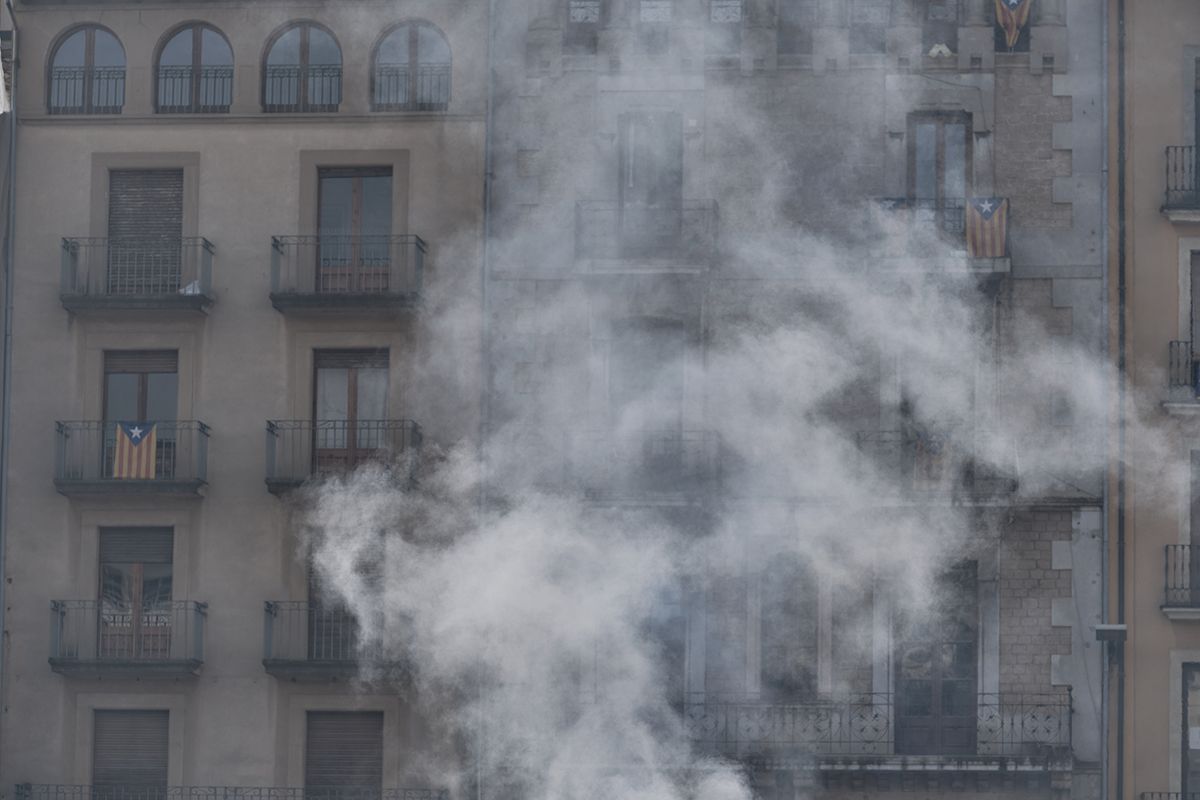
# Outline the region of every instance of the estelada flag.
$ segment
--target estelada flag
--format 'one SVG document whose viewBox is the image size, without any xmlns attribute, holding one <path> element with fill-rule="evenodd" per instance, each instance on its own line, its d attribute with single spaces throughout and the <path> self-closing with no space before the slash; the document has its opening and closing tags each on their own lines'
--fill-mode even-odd
<svg viewBox="0 0 1200 800">
<path fill-rule="evenodd" d="M 1007 198 L 985 197 L 970 199 L 967 205 L 965 220 L 967 249 L 969 256 L 973 258 L 1003 258 L 1006 254 L 1006 237 L 1008 202 Z"/>
<path fill-rule="evenodd" d="M 1005 31 L 1006 45 L 1010 50 L 1014 47 L 1019 37 L 1021 30 L 1028 21 L 1032 0 L 995 0 L 996 22 Z"/>
<path fill-rule="evenodd" d="M 154 479 L 156 472 L 156 424 L 147 422 L 117 422 L 115 442 L 113 453 L 112 478 L 117 479 Z"/>
</svg>

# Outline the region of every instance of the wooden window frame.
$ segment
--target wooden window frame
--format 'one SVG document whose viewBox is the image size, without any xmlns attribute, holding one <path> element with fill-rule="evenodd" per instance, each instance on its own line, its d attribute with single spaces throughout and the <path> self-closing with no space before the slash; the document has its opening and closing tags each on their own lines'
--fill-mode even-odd
<svg viewBox="0 0 1200 800">
<path fill-rule="evenodd" d="M 61 35 L 54 47 L 48 64 L 46 78 L 46 100 L 48 113 L 56 115 L 83 114 L 119 114 L 123 109 L 125 98 L 125 80 L 128 68 L 128 61 L 124 46 L 119 37 L 106 27 L 95 23 L 75 26 Z M 94 78 L 91 72 L 96 69 L 95 60 L 95 39 L 97 31 L 103 31 L 114 38 L 122 52 L 121 104 L 117 106 L 101 106 L 98 111 L 94 101 Z M 59 53 L 66 42 L 79 32 L 84 32 L 84 56 L 82 68 L 84 72 L 81 102 L 79 106 L 57 106 L 53 103 L 54 89 L 54 81 L 53 76 Z"/>
</svg>

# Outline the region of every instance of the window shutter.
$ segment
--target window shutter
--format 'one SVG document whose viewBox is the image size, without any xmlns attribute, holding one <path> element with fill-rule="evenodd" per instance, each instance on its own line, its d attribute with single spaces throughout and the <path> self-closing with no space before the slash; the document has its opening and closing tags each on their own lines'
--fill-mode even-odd
<svg viewBox="0 0 1200 800">
<path fill-rule="evenodd" d="M 100 533 L 100 562 L 106 564 L 138 563 L 147 564 L 171 564 L 173 560 L 173 530 L 169 528 L 101 528 Z"/>
<path fill-rule="evenodd" d="M 382 784 L 383 712 L 320 712 L 310 711 L 307 715 L 307 733 L 305 767 L 305 787 L 322 787 L 343 786 L 380 788 Z"/>
<path fill-rule="evenodd" d="M 314 350 L 314 364 L 317 369 L 352 368 L 374 368 L 387 369 L 389 365 L 389 349 L 340 349 Z"/>
<path fill-rule="evenodd" d="M 168 711 L 132 711 L 96 710 L 94 718 L 93 770 L 93 785 L 166 786 L 168 779 Z"/>
<path fill-rule="evenodd" d="M 104 365 L 105 373 L 172 373 L 177 372 L 178 353 L 174 350 L 122 350 L 118 351 L 104 351 Z"/>
<path fill-rule="evenodd" d="M 179 239 L 182 235 L 183 199 L 183 169 L 116 169 L 109 172 L 109 209 L 108 232 L 110 239 L 154 239 L 158 238 Z"/>
</svg>

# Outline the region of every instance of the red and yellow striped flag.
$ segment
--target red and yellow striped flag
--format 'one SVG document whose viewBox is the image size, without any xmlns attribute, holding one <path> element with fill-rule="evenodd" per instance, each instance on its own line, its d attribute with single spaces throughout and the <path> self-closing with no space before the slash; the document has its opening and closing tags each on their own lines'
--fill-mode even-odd
<svg viewBox="0 0 1200 800">
<path fill-rule="evenodd" d="M 117 422 L 115 442 L 113 453 L 112 478 L 117 479 L 154 479 L 156 475 L 156 424 L 147 422 Z"/>
<path fill-rule="evenodd" d="M 1032 0 L 995 0 L 996 23 L 1004 30 L 1007 47 L 1011 50 L 1015 47 L 1022 29 L 1028 21 Z"/>
<path fill-rule="evenodd" d="M 967 204 L 965 220 L 967 249 L 970 258 L 1001 258 L 1007 255 L 1006 243 L 1008 202 L 1007 198 L 986 197 L 988 198 L 971 198 Z"/>
</svg>

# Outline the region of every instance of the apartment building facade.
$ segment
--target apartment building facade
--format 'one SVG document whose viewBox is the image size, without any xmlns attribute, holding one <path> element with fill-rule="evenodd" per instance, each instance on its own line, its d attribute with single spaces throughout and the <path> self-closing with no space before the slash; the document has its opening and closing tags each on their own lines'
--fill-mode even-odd
<svg viewBox="0 0 1200 800">
<path fill-rule="evenodd" d="M 221 791 L 297 795 L 316 785 L 374 790 L 432 786 L 416 722 L 400 692 L 357 684 L 356 623 L 308 569 L 300 522 L 304 482 L 387 455 L 399 469 L 411 467 L 419 452 L 474 439 L 477 430 L 485 63 L 475 43 L 486 35 L 486 4 L 355 2 L 343 3 L 15 3 L 21 43 L 16 298 L 8 523 L 5 706 L 0 732 L 5 793 L 42 798 L 143 796 L 147 787 L 233 787 Z M 455 317 L 458 327 L 439 353 L 460 370 L 439 370 L 427 346 L 434 323 Z"/>
</svg>

